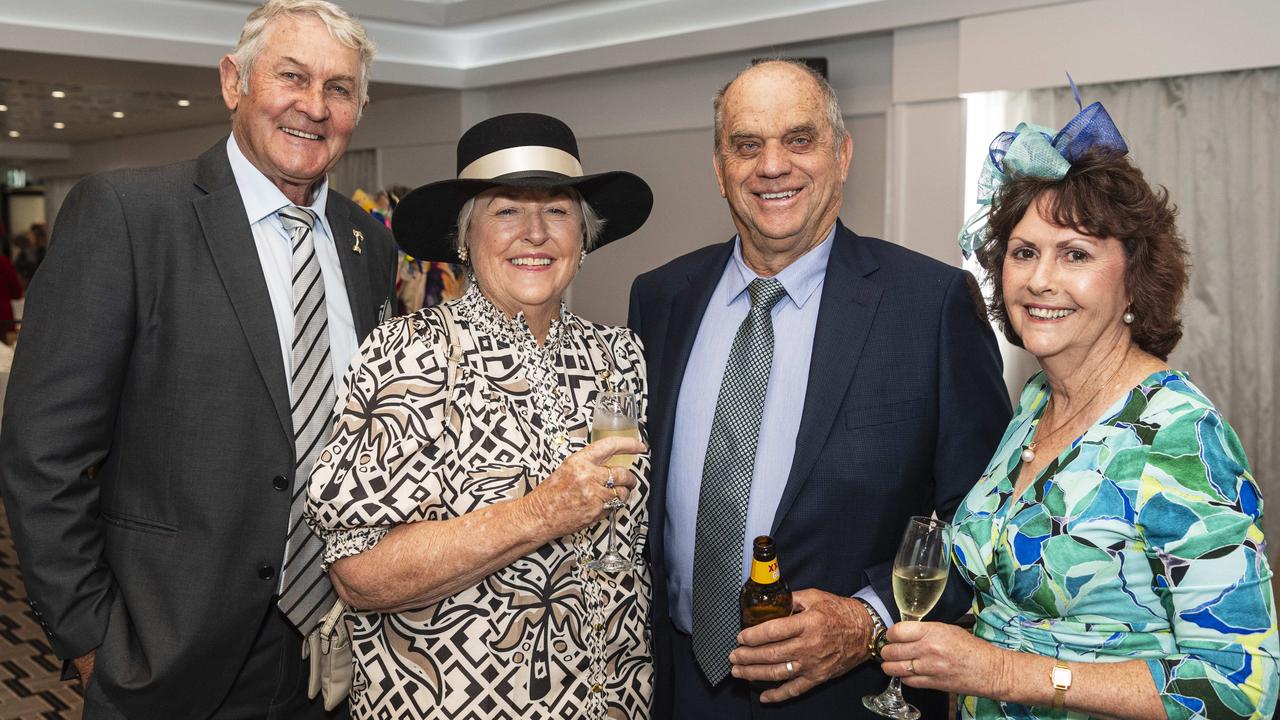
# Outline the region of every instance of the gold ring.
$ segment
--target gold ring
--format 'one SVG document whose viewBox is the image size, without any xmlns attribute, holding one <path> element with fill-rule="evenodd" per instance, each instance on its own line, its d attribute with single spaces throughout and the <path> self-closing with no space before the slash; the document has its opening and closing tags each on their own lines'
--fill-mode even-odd
<svg viewBox="0 0 1280 720">
<path fill-rule="evenodd" d="M 914 667 L 914 658 L 909 660 L 908 666 L 908 670 L 910 674 L 915 675 L 916 671 Z"/>
<path fill-rule="evenodd" d="M 613 474 L 613 469 L 610 469 L 608 473 L 607 479 L 604 486 L 608 489 L 615 489 L 615 482 Z M 616 490 L 615 493 L 616 496 Z"/>
</svg>

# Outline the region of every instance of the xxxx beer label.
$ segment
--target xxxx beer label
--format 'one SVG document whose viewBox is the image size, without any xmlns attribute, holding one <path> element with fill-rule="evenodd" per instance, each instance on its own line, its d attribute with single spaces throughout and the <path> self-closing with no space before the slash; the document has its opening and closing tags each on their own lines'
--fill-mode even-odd
<svg viewBox="0 0 1280 720">
<path fill-rule="evenodd" d="M 753 559 L 750 574 L 751 580 L 760 585 L 769 585 L 778 581 L 780 577 L 778 560 L 775 558 L 771 560 L 763 561 Z"/>
</svg>

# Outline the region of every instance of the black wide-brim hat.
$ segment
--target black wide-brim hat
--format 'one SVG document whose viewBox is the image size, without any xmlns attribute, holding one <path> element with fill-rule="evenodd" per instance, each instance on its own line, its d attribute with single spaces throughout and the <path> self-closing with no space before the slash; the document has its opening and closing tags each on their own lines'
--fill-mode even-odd
<svg viewBox="0 0 1280 720">
<path fill-rule="evenodd" d="M 396 242 L 414 259 L 460 263 L 453 243 L 459 211 L 468 200 L 488 189 L 500 186 L 541 188 L 573 187 L 606 222 L 592 250 L 631 234 L 644 225 L 653 205 L 652 191 L 642 178 L 626 171 L 612 171 L 584 176 L 575 135 L 565 123 L 553 117 L 530 113 L 505 114 L 482 121 L 463 134 L 457 146 L 457 178 L 426 184 L 407 194 L 396 207 L 391 220 Z"/>
</svg>

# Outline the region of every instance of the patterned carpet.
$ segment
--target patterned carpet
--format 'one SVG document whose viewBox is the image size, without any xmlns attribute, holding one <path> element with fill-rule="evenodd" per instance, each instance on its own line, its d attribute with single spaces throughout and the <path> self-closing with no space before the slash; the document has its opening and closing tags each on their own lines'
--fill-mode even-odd
<svg viewBox="0 0 1280 720">
<path fill-rule="evenodd" d="M 78 683 L 59 680 L 61 663 L 52 652 L 28 605 L 3 505 L 0 502 L 0 720 L 50 720 L 79 719 L 81 715 L 81 695 Z"/>
</svg>

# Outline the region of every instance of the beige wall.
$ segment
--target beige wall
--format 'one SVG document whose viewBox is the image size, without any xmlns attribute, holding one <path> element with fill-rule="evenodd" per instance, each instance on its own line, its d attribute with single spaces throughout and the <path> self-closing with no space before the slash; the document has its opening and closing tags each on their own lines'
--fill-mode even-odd
<svg viewBox="0 0 1280 720">
<path fill-rule="evenodd" d="M 913 26 L 870 34 L 519 84 L 380 101 L 375 97 L 352 142 L 352 148 L 377 150 L 380 183 L 416 185 L 454 175 L 454 145 L 461 129 L 501 112 L 536 111 L 562 116 L 579 134 L 587 172 L 623 167 L 643 175 L 655 189 L 656 207 L 650 222 L 636 235 L 589 258 L 571 296 L 571 305 L 593 319 L 622 322 L 631 277 L 688 250 L 727 238 L 733 231 L 723 199 L 718 198 L 710 166 L 710 99 L 715 90 L 752 57 L 779 54 L 826 57 L 856 145 L 842 216 L 859 233 L 880 236 L 953 264 L 960 262 L 953 238 L 963 220 L 965 91 L 1052 83 L 1062 64 L 1058 55 L 1045 56 L 1037 46 L 1020 53 L 1016 68 L 989 58 L 1009 55 L 991 50 L 1069 20 L 1095 44 L 1107 47 L 1108 73 L 1116 78 L 1215 70 L 1276 59 L 1276 44 L 1259 41 L 1255 27 L 1242 34 L 1201 33 L 1194 53 L 1181 52 L 1186 43 L 1166 41 L 1196 30 L 1203 12 L 1196 0 L 1140 0 L 1104 28 L 1084 21 L 1107 13 L 1111 4 L 1088 0 L 978 15 L 957 21 Z M 115 167 L 152 165 L 195 156 L 228 131 L 225 124 L 164 134 L 74 146 L 69 159 L 32 167 L 33 175 L 59 181 Z M 1249 18 L 1275 19 L 1278 5 L 1271 0 L 1226 0 L 1215 13 L 1244 28 Z M 1077 43 L 1054 48 L 1053 53 L 1069 52 Z M 1080 72 L 1081 81 L 1101 80 Z"/>
</svg>

